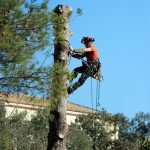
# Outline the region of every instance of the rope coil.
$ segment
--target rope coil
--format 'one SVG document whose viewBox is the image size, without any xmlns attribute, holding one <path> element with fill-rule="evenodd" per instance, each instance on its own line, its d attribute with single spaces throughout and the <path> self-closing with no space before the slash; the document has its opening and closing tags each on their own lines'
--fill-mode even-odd
<svg viewBox="0 0 150 150">
<path fill-rule="evenodd" d="M 96 120 L 97 116 L 96 116 L 98 111 L 98 107 L 100 107 L 100 91 L 101 93 L 100 89 L 100 85 L 101 87 L 100 82 L 101 82 L 100 79 L 96 81 L 96 102 L 95 106 L 96 108 L 94 113 L 94 109 L 93 94 L 93 88 L 92 77 L 91 79 L 91 96 L 92 110 L 93 122 L 92 120 L 93 129 L 94 133 L 93 131 L 93 147 L 92 145 L 93 150 L 94 150 L 98 149 L 96 148 L 97 138 L 97 129 Z"/>
</svg>

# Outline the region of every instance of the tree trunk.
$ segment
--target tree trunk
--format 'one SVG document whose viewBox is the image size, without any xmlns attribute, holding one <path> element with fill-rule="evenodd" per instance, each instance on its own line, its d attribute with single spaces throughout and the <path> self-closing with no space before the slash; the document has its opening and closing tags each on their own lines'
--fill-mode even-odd
<svg viewBox="0 0 150 150">
<path fill-rule="evenodd" d="M 50 116 L 54 117 L 52 118 L 54 119 L 50 119 L 49 124 L 48 143 L 48 145 L 47 150 L 66 150 L 66 137 L 68 129 L 67 121 L 66 121 L 67 101 L 68 94 L 67 93 L 67 75 L 66 73 L 62 73 L 62 71 L 57 70 L 56 78 L 57 78 L 59 85 L 57 85 L 60 90 L 62 88 L 66 91 L 61 93 L 58 97 L 56 95 L 55 104 L 56 102 L 56 107 L 51 110 L 50 111 Z M 69 48 L 68 46 L 68 42 L 67 42 L 71 34 L 70 27 L 69 29 L 68 13 L 72 12 L 71 11 L 71 10 L 68 6 L 64 5 L 58 5 L 54 10 L 55 15 L 64 19 L 61 20 L 56 22 L 57 21 L 52 22 L 54 23 L 54 34 L 55 38 L 54 51 L 54 65 L 58 63 L 59 63 L 62 70 L 65 69 L 67 70 L 68 68 L 68 52 Z M 57 89 L 56 88 L 52 88 L 54 94 L 55 93 Z M 60 26 L 64 28 L 63 29 L 62 28 L 60 32 L 59 28 Z M 60 89 L 59 86 L 62 86 Z M 64 38 L 60 38 L 60 36 L 62 37 Z"/>
</svg>

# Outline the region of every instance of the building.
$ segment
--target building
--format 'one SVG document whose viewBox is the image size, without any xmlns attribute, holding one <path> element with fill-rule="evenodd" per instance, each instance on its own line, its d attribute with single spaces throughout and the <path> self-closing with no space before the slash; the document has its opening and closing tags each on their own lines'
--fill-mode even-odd
<svg viewBox="0 0 150 150">
<path fill-rule="evenodd" d="M 37 110 L 38 108 L 47 107 L 49 106 L 49 102 L 48 100 L 44 100 L 40 98 L 34 97 L 30 97 L 26 95 L 10 94 L 2 93 L 1 91 L 0 96 L 0 103 L 4 105 L 6 109 L 6 117 L 7 117 L 14 114 L 12 113 L 15 113 L 15 111 L 21 112 L 22 111 L 26 111 L 27 113 L 27 119 L 30 119 L 32 115 L 36 115 Z M 91 113 L 93 110 L 90 108 L 76 104 L 69 102 L 68 101 L 67 112 L 67 117 L 66 115 L 68 125 L 70 125 L 72 121 L 72 123 L 74 123 L 77 116 L 82 114 Z"/>
</svg>

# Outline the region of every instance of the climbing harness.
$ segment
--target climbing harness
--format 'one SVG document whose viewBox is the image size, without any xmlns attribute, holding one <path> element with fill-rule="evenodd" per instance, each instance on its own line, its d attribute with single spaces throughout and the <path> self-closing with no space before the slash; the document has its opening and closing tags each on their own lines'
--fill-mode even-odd
<svg viewBox="0 0 150 150">
<path fill-rule="evenodd" d="M 91 61 L 89 64 L 87 61 L 88 65 L 87 71 L 91 73 L 91 77 L 97 80 L 100 80 L 101 76 L 102 76 L 101 73 L 100 69 L 101 65 L 99 61 L 100 60 L 93 60 L 95 61 Z"/>
</svg>

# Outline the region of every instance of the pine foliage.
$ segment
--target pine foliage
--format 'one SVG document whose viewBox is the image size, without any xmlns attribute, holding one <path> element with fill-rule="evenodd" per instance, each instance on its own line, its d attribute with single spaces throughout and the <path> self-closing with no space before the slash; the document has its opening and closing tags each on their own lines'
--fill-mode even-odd
<svg viewBox="0 0 150 150">
<path fill-rule="evenodd" d="M 19 92 L 30 93 L 31 90 L 37 93 L 40 92 L 45 94 L 48 87 L 46 83 L 48 83 L 47 81 L 48 77 L 49 79 L 50 67 L 48 68 L 38 65 L 38 62 L 34 60 L 35 52 L 45 50 L 47 46 L 51 45 L 50 38 L 51 33 L 50 18 L 50 13 L 48 10 L 48 1 L 46 0 L 40 3 L 36 0 L 31 0 L 31 2 L 23 0 L 0 0 L 0 40 L 1 38 L 0 45 L 0 91 L 8 92 Z"/>
</svg>

